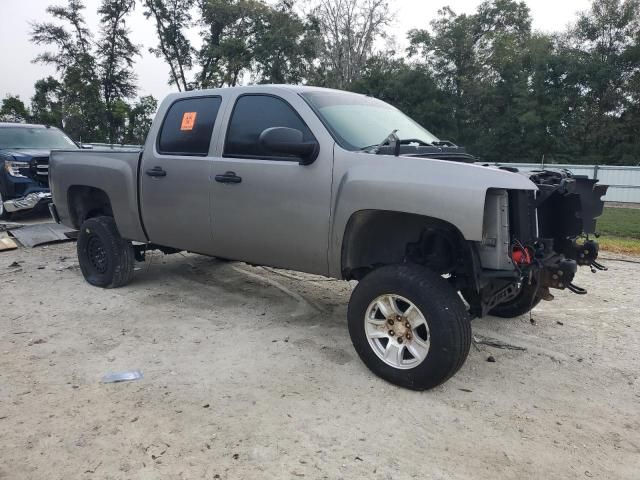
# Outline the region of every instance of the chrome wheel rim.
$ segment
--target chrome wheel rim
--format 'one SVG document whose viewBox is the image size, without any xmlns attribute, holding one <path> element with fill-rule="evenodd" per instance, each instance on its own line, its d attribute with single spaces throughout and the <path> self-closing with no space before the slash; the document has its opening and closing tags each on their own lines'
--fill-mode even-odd
<svg viewBox="0 0 640 480">
<path fill-rule="evenodd" d="M 430 347 L 430 333 L 427 320 L 420 310 L 409 300 L 401 296 L 393 294 L 384 294 L 376 298 L 369 306 L 365 314 L 365 332 L 370 346 L 377 356 L 385 363 L 397 369 L 411 369 L 421 364 L 427 357 Z"/>
</svg>

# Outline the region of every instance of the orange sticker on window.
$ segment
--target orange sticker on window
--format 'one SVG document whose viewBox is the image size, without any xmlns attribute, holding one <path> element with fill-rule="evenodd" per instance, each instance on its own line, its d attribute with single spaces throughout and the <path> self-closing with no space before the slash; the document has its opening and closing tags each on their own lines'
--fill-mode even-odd
<svg viewBox="0 0 640 480">
<path fill-rule="evenodd" d="M 183 131 L 191 131 L 193 128 L 195 124 L 197 113 L 198 112 L 184 112 L 183 115 L 180 130 Z"/>
</svg>

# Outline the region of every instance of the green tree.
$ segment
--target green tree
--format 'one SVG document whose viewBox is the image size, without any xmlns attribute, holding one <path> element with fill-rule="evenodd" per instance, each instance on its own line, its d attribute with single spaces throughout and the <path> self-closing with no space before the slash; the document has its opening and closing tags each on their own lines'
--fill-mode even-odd
<svg viewBox="0 0 640 480">
<path fill-rule="evenodd" d="M 98 60 L 98 69 L 101 85 L 107 123 L 107 136 L 110 143 L 117 141 L 118 131 L 122 127 L 123 105 L 124 100 L 133 97 L 137 90 L 135 73 L 133 71 L 134 59 L 139 53 L 139 48 L 131 42 L 126 24 L 126 18 L 135 6 L 135 0 L 103 0 L 98 12 L 101 20 L 101 35 L 96 47 L 96 56 Z"/>
<path fill-rule="evenodd" d="M 200 68 L 196 78 L 197 84 L 200 88 L 206 88 L 237 85 L 245 73 L 251 69 L 256 41 L 256 27 L 269 8 L 263 3 L 256 0 L 199 0 L 198 7 L 201 18 L 202 29 L 201 33 L 202 45 L 197 55 Z"/>
<path fill-rule="evenodd" d="M 170 70 L 169 83 L 182 90 L 236 85 L 248 81 L 263 83 L 306 83 L 343 88 L 374 95 L 399 107 L 441 138 L 452 140 L 486 160 L 587 163 L 639 163 L 640 143 L 640 0 L 592 0 L 591 9 L 578 15 L 575 24 L 565 32 L 551 35 L 533 32 L 527 3 L 517 0 L 484 0 L 472 14 L 458 14 L 444 7 L 428 28 L 410 31 L 408 57 L 378 50 L 392 17 L 388 0 L 313 0 L 309 15 L 303 16 L 292 0 L 140 0 L 145 15 L 155 22 L 157 38 L 151 52 L 164 59 Z M 135 0 L 100 0 L 101 27 L 97 42 L 85 26 L 82 0 L 67 0 L 65 5 L 47 8 L 51 21 L 32 24 L 32 41 L 50 48 L 34 60 L 56 66 L 58 75 L 38 81 L 32 103 L 33 121 L 63 126 L 74 138 L 84 141 L 143 142 L 158 102 L 146 96 L 133 103 L 136 87 L 133 63 L 139 48 L 131 43 L 125 20 L 134 7 Z M 186 32 L 196 24 L 200 29 L 200 46 L 195 48 Z"/>
<path fill-rule="evenodd" d="M 474 16 L 458 15 L 447 6 L 438 12 L 438 17 L 431 23 L 432 31 L 424 30 L 411 30 L 408 35 L 410 43 L 409 56 L 421 56 L 421 63 L 431 70 L 441 90 L 447 93 L 451 99 L 452 114 L 455 121 L 455 129 L 451 134 L 451 139 L 457 142 L 466 142 L 469 138 L 469 130 L 472 130 L 470 114 L 472 107 L 470 103 L 474 97 L 478 96 L 477 89 L 480 70 L 476 56 L 476 45 L 478 41 Z"/>
<path fill-rule="evenodd" d="M 454 140 L 473 145 L 480 137 L 478 127 L 483 124 L 482 117 L 498 114 L 486 107 L 508 110 L 508 105 L 502 104 L 511 92 L 501 95 L 498 104 L 488 104 L 489 97 L 498 93 L 495 89 L 498 84 L 507 89 L 519 74 L 519 62 L 518 53 L 530 35 L 530 22 L 529 13 L 524 3 L 510 0 L 483 1 L 474 15 L 457 14 L 448 7 L 441 9 L 437 18 L 431 23 L 432 31 L 416 30 L 409 32 L 410 47 L 409 54 L 413 56 L 420 55 L 424 65 L 429 66 L 441 89 L 451 96 L 455 125 Z"/>
<path fill-rule="evenodd" d="M 143 145 L 145 141 L 152 124 L 154 116 L 157 110 L 158 104 L 157 100 L 152 96 L 143 96 L 130 108 L 126 135 L 123 143 Z"/>
<path fill-rule="evenodd" d="M 62 83 L 50 76 L 46 78 L 39 80 L 35 83 L 35 93 L 31 100 L 32 119 L 34 123 L 56 126 L 60 128 L 64 127 L 63 122 L 62 87 Z"/>
<path fill-rule="evenodd" d="M 193 65 L 193 48 L 185 31 L 192 25 L 191 11 L 196 0 L 143 0 L 145 18 L 154 18 L 158 42 L 157 46 L 148 50 L 158 57 L 162 57 L 169 67 L 170 71 L 170 78 L 169 83 L 176 86 L 179 91 L 188 90 L 192 87 L 187 79 L 187 74 Z"/>
<path fill-rule="evenodd" d="M 303 19 L 296 13 L 293 0 L 281 0 L 273 6 L 261 0 L 198 0 L 197 6 L 200 18 L 202 45 L 196 56 L 200 68 L 194 83 L 201 88 L 205 88 L 237 85 L 244 78 L 249 77 L 255 81 L 263 83 L 300 83 L 309 77 L 315 59 L 319 37 L 317 23 L 314 18 Z"/>
<path fill-rule="evenodd" d="M 317 57 L 319 37 L 319 30 L 314 18 L 303 19 L 295 12 L 293 0 L 280 0 L 275 6 L 265 9 L 256 24 L 255 29 L 256 40 L 253 53 L 257 80 L 262 83 L 300 83 L 310 76 L 313 67 L 313 62 Z"/>
<path fill-rule="evenodd" d="M 394 105 L 437 136 L 447 139 L 455 130 L 455 119 L 450 108 L 451 97 L 439 88 L 436 80 L 430 70 L 425 65 L 410 65 L 404 60 L 395 57 L 394 52 L 379 53 L 370 59 L 363 70 L 361 78 L 351 84 L 351 90 L 373 96 Z"/>
<path fill-rule="evenodd" d="M 586 163 L 597 162 L 617 163 L 628 156 L 637 158 L 640 154 L 640 142 L 637 135 L 639 127 L 637 112 L 640 89 L 640 2 L 636 0 L 594 0 L 589 11 L 580 14 L 577 23 L 566 36 L 561 47 L 563 53 L 572 63 L 573 73 L 567 81 L 580 95 L 573 106 L 576 112 L 569 133 L 577 153 Z"/>
<path fill-rule="evenodd" d="M 55 20 L 62 21 L 63 25 L 51 22 L 32 23 L 31 40 L 38 45 L 48 45 L 56 47 L 56 51 L 39 54 L 34 61 L 36 62 L 54 65 L 58 71 L 63 72 L 69 68 L 80 65 L 93 69 L 95 65 L 91 62 L 85 62 L 85 57 L 91 57 L 90 51 L 91 47 L 90 40 L 91 34 L 86 26 L 82 11 L 86 8 L 81 0 L 67 0 L 67 6 L 49 6 L 46 10 Z"/>
<path fill-rule="evenodd" d="M 72 137 L 86 142 L 104 140 L 104 105 L 101 95 L 101 83 L 98 76 L 96 62 L 91 50 L 91 34 L 87 28 L 82 12 L 85 7 L 81 0 L 68 0 L 67 6 L 49 6 L 47 11 L 54 21 L 37 23 L 32 24 L 31 39 L 34 44 L 52 46 L 53 50 L 38 55 L 34 61 L 55 66 L 61 78 L 60 99 L 62 106 L 62 123 L 65 129 Z"/>
<path fill-rule="evenodd" d="M 104 142 L 107 134 L 105 127 L 106 123 L 104 102 L 101 96 L 101 84 L 98 78 L 92 75 L 88 76 L 90 71 L 84 64 L 68 68 L 62 79 L 63 122 L 64 130 L 74 138 L 82 142 Z M 92 62 L 90 58 L 86 56 L 86 63 Z"/>
<path fill-rule="evenodd" d="M 23 101 L 17 96 L 7 95 L 2 101 L 2 104 L 0 108 L 0 121 L 4 122 L 19 123 L 25 123 L 31 118 L 28 110 Z"/>
</svg>

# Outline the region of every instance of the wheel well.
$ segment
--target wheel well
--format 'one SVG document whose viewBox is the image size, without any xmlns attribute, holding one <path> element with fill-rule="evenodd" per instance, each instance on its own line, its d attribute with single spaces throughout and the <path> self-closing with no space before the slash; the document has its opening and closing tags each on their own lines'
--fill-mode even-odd
<svg viewBox="0 0 640 480">
<path fill-rule="evenodd" d="M 442 275 L 450 274 L 460 280 L 474 277 L 474 263 L 471 250 L 460 231 L 453 225 L 445 221 L 431 217 L 393 211 L 365 210 L 354 213 L 348 221 L 342 246 L 341 261 L 343 278 L 359 280 L 370 271 L 379 266 L 392 264 L 409 263 L 421 264 Z"/>
<path fill-rule="evenodd" d="M 75 228 L 79 228 L 86 219 L 98 216 L 114 216 L 109 197 L 103 190 L 94 187 L 74 185 L 70 187 L 68 191 L 68 202 L 71 219 Z"/>
</svg>

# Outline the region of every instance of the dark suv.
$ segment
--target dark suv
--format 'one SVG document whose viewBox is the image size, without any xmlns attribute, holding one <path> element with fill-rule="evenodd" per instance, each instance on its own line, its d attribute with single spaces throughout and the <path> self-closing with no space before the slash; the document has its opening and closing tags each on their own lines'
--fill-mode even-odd
<svg viewBox="0 0 640 480">
<path fill-rule="evenodd" d="M 79 148 L 75 142 L 60 130 L 51 126 L 10 123 L 0 123 L 0 219 L 8 219 L 13 212 L 29 210 L 51 202 L 48 179 L 48 169 L 50 150 L 55 149 L 75 149 Z"/>
</svg>

